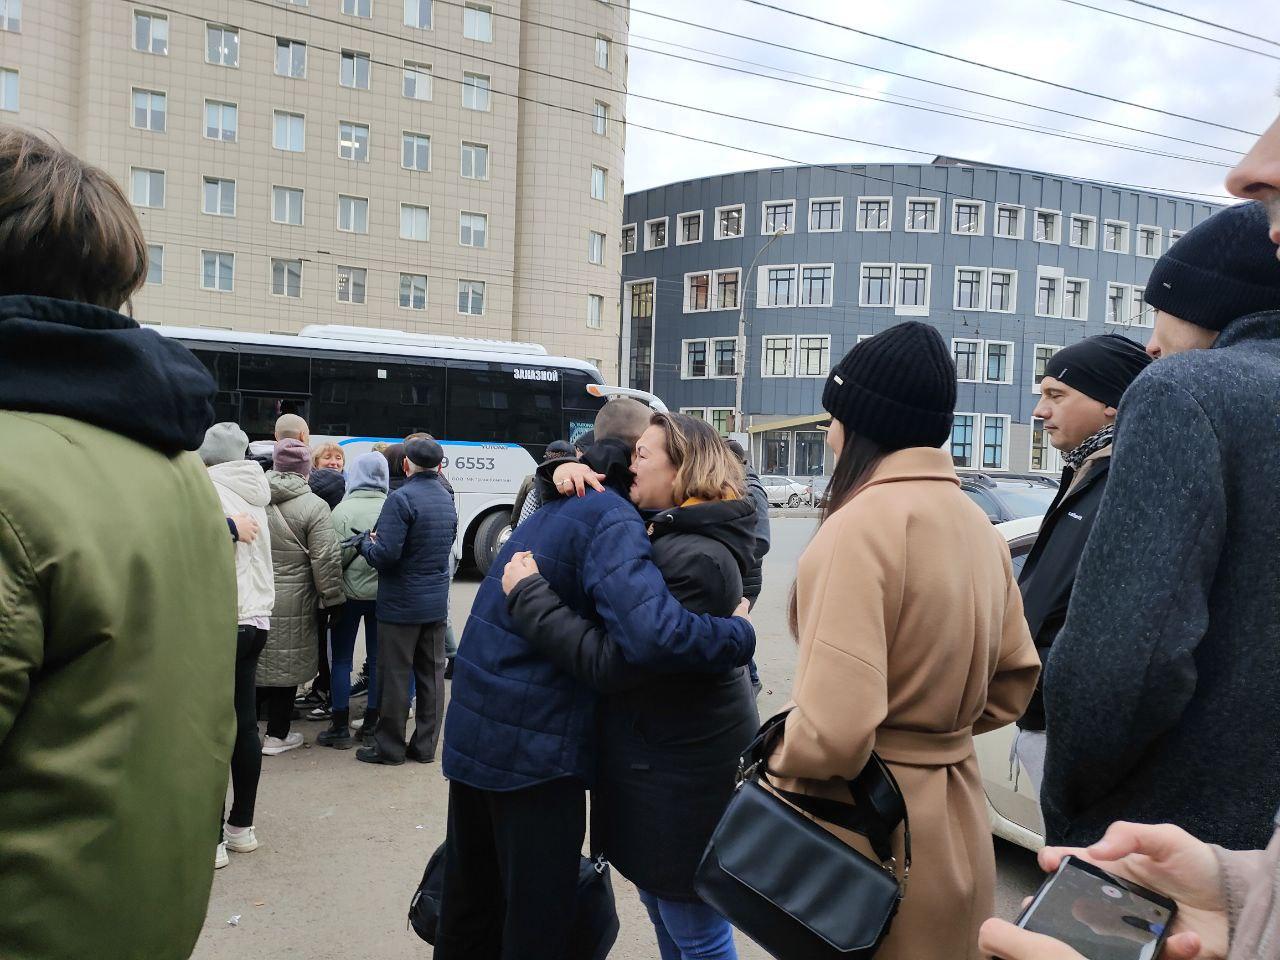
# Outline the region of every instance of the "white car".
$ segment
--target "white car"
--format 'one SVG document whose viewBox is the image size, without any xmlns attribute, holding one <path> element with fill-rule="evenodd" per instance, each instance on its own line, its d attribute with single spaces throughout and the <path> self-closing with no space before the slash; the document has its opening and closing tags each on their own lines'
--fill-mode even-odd
<svg viewBox="0 0 1280 960">
<path fill-rule="evenodd" d="M 1011 757 L 1011 749 L 1017 733 L 1015 724 L 975 738 L 975 744 L 988 804 L 988 811 L 993 834 L 1034 852 L 1045 845 L 1045 831 L 1038 796 L 1031 786 L 1026 775 Z M 998 524 L 997 528 L 1004 535 L 1012 553 L 1015 575 L 1019 574 L 1038 533 L 1043 517 L 1032 517 Z"/>
<path fill-rule="evenodd" d="M 778 475 L 766 475 L 759 477 L 771 506 L 779 506 L 798 507 L 809 502 L 811 491 L 809 487 L 786 476 Z"/>
</svg>

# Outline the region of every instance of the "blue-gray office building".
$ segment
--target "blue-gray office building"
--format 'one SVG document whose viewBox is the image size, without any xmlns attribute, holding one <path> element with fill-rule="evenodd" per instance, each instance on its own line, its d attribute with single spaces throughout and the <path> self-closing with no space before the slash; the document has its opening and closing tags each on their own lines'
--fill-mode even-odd
<svg viewBox="0 0 1280 960">
<path fill-rule="evenodd" d="M 806 475 L 828 472 L 832 461 L 823 449 L 821 390 L 831 365 L 859 340 L 910 317 L 928 321 L 951 343 L 960 382 L 951 452 L 960 470 L 1056 473 L 1061 463 L 1032 416 L 1045 360 L 1057 349 L 1090 335 L 1119 331 L 1145 343 L 1153 319 L 1141 296 L 1154 261 L 1189 228 L 1217 212 L 1214 204 L 1138 189 L 938 157 L 932 164 L 859 164 L 761 169 L 670 184 L 626 197 L 623 233 L 623 381 L 658 394 L 670 407 L 705 417 L 724 433 L 736 428 L 751 434 L 753 460 L 762 473 Z M 747 321 L 743 425 L 735 428 L 736 344 L 740 311 Z"/>
</svg>

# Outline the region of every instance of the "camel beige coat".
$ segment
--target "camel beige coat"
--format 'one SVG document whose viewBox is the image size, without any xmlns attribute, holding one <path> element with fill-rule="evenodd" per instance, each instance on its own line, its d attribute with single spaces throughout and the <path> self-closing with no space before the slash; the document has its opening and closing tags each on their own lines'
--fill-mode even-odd
<svg viewBox="0 0 1280 960">
<path fill-rule="evenodd" d="M 769 763 L 780 787 L 849 801 L 842 779 L 857 776 L 874 748 L 888 762 L 903 790 L 911 820 L 914 859 L 904 902 L 877 960 L 976 960 L 978 926 L 993 913 L 995 870 L 992 838 L 973 736 L 1013 722 L 1021 715 L 1035 687 L 1040 664 L 1025 621 L 1006 543 L 981 511 L 962 492 L 947 452 L 917 447 L 886 456 L 863 488 L 823 524 L 800 560 L 797 585 L 799 652 L 793 709 L 787 719 L 783 742 Z M 829 828 L 869 855 L 863 838 Z M 902 863 L 900 830 L 896 858 Z"/>
</svg>

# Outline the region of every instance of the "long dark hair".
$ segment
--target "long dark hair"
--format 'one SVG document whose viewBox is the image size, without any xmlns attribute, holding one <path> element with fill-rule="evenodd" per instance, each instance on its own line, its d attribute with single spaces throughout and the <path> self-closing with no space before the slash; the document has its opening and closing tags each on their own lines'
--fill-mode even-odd
<svg viewBox="0 0 1280 960">
<path fill-rule="evenodd" d="M 824 504 L 819 527 L 852 498 L 866 482 L 874 469 L 890 450 L 874 440 L 846 429 L 844 443 L 839 455 L 824 498 Z M 788 621 L 793 638 L 798 639 L 798 608 L 796 586 L 794 581 L 789 596 Z"/>
</svg>

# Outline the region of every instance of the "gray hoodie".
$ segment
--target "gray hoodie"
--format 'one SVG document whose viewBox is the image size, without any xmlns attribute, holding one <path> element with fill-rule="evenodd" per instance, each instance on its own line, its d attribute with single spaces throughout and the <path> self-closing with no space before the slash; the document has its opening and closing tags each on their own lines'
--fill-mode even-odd
<svg viewBox="0 0 1280 960">
<path fill-rule="evenodd" d="M 229 461 L 209 467 L 208 473 L 218 495 L 223 511 L 227 515 L 245 514 L 257 521 L 260 529 L 259 535 L 252 543 L 238 542 L 235 547 L 238 611 L 238 623 L 244 624 L 271 616 L 275 598 L 270 529 L 266 509 L 270 502 L 270 488 L 264 473 L 255 461 L 242 459 Z"/>
</svg>

